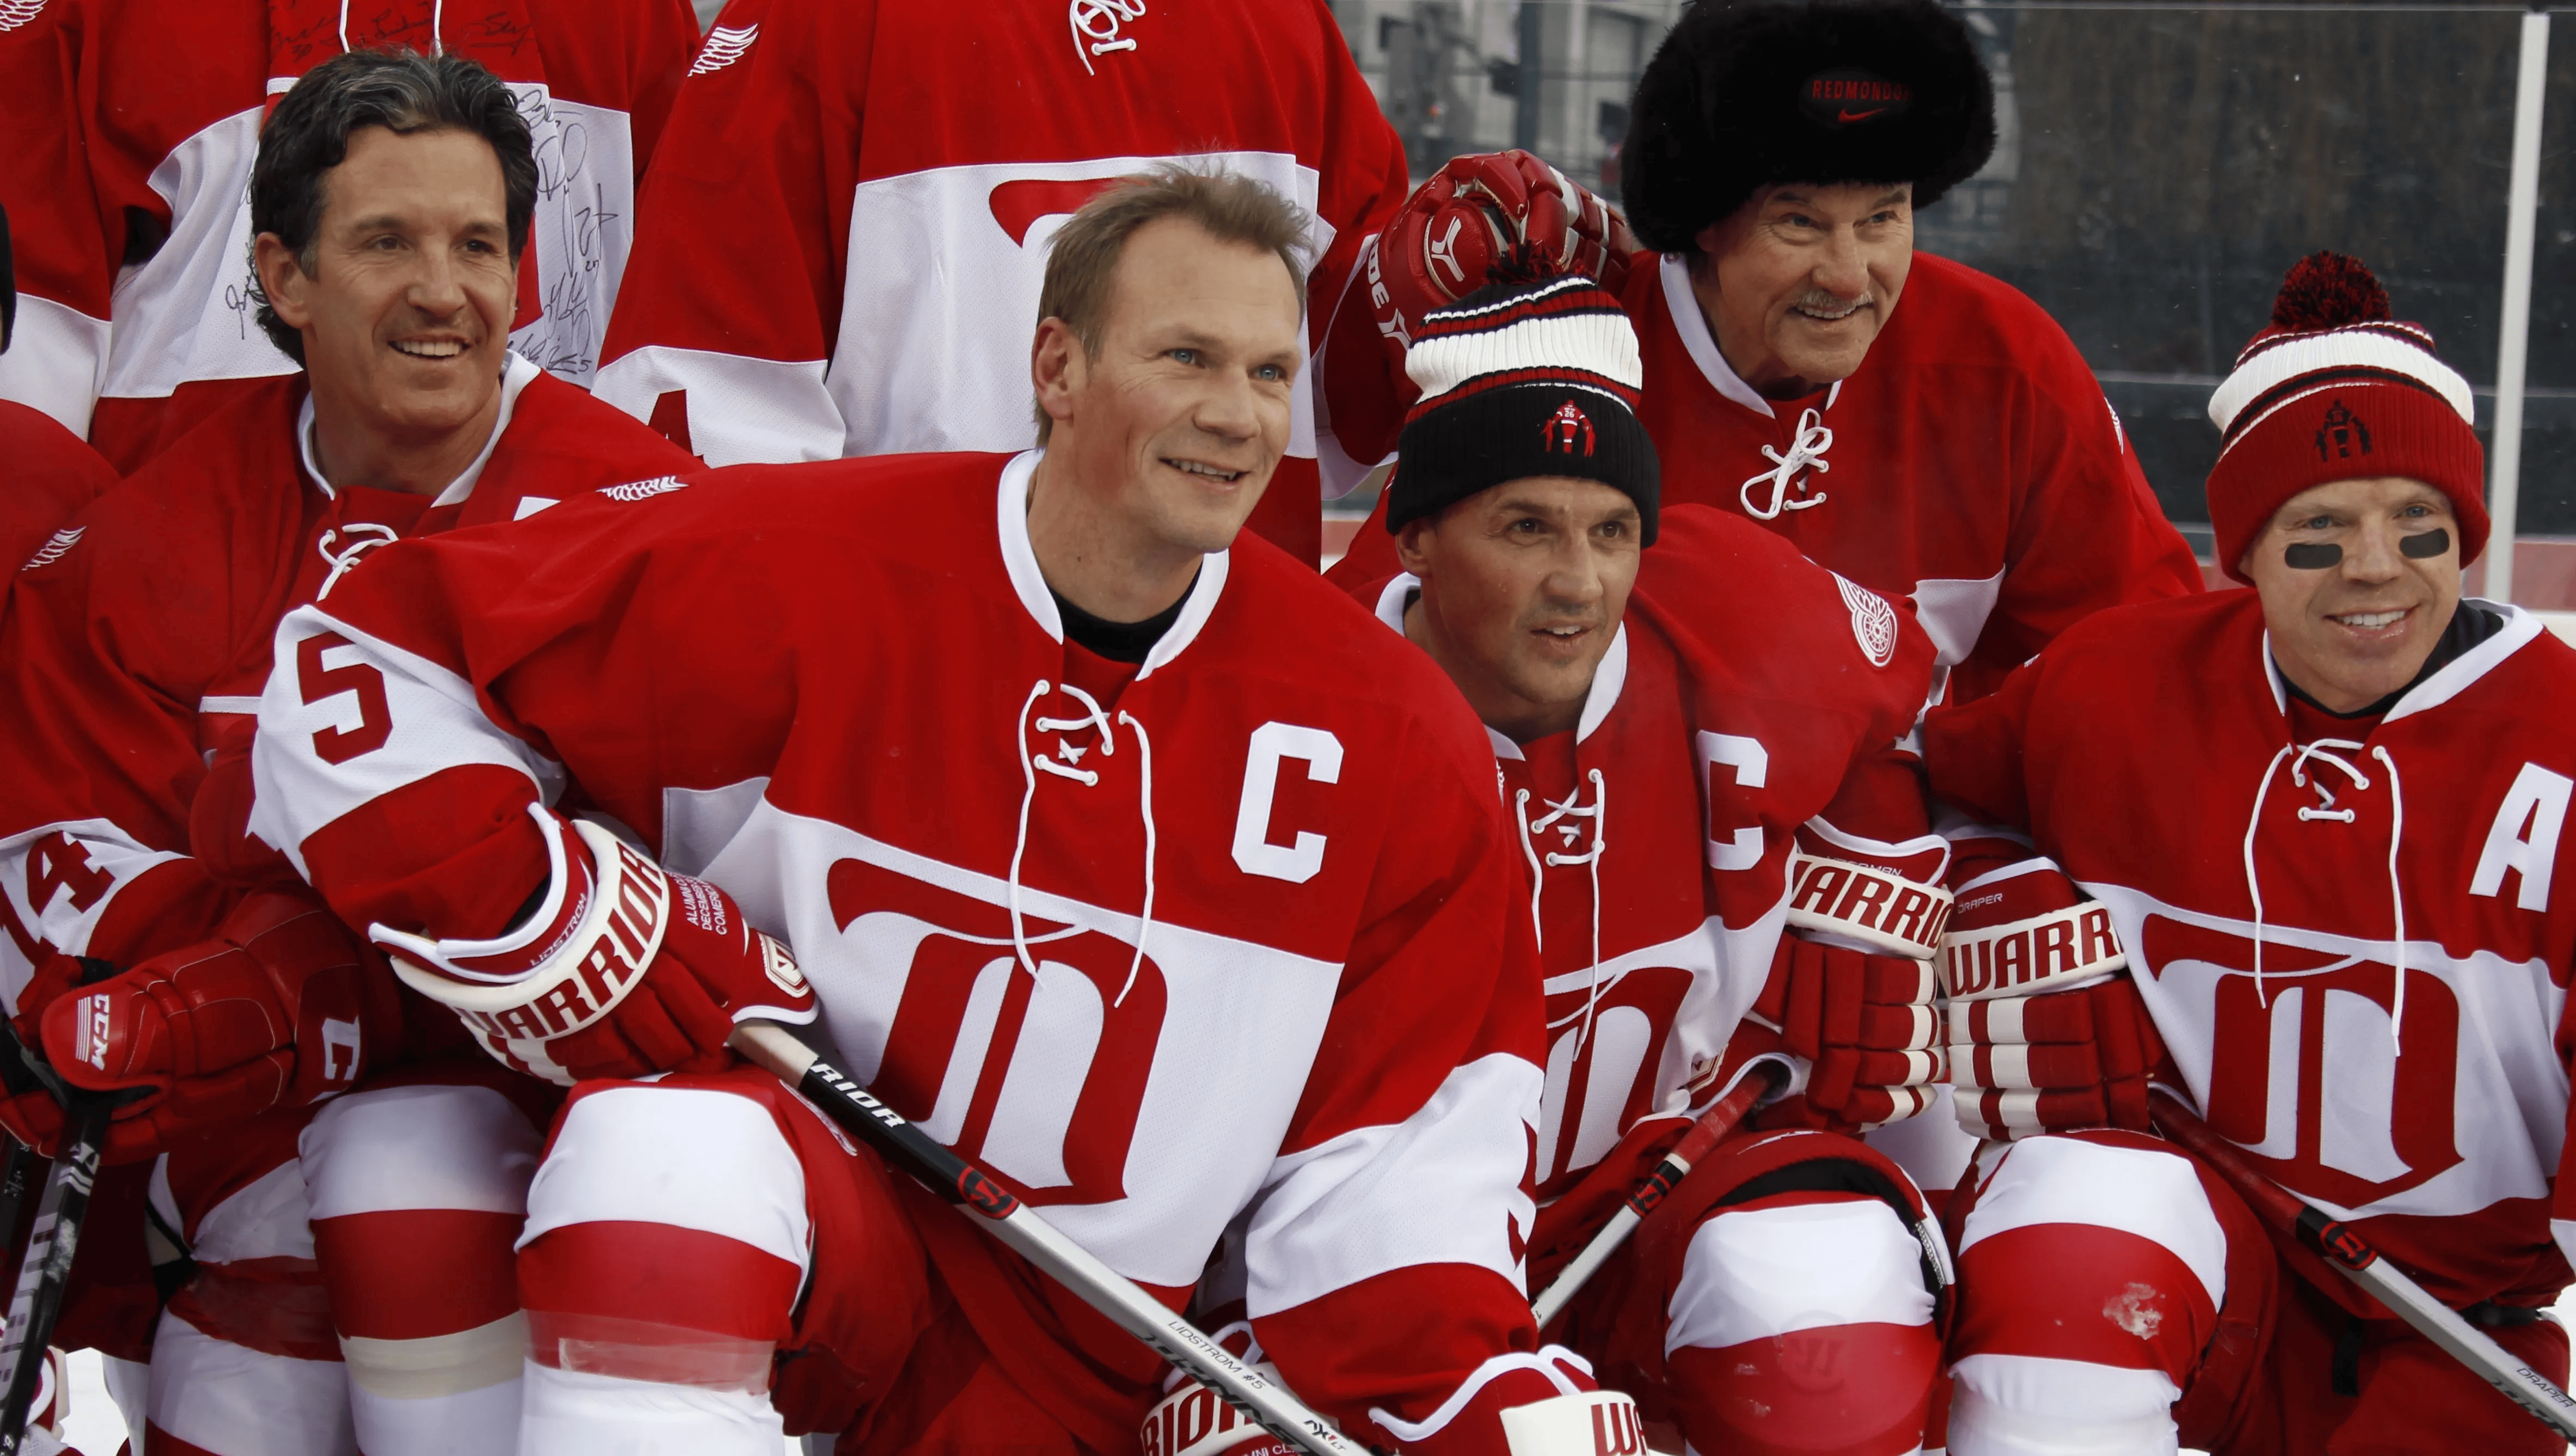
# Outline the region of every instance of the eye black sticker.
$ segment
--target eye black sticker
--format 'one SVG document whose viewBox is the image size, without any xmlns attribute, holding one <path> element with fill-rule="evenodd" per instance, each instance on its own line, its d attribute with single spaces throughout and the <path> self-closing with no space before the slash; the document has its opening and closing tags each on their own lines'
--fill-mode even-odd
<svg viewBox="0 0 2576 1456">
<path fill-rule="evenodd" d="M 2329 543 L 2302 542 L 2288 545 L 2284 551 L 2285 564 L 2295 570 L 2324 570 L 2336 566 L 2343 558 L 2343 549 L 2339 544 Z"/>
<path fill-rule="evenodd" d="M 2423 560 L 2439 557 L 2449 550 L 2451 540 L 2446 529 L 2437 528 L 2430 531 L 2401 537 L 2399 544 L 2401 554 L 2411 559 Z"/>
</svg>

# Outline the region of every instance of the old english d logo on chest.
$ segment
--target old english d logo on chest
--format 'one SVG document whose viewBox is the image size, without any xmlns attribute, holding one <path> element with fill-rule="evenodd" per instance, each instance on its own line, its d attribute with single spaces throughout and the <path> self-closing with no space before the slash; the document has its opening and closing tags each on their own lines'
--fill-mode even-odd
<svg viewBox="0 0 2576 1456">
<path fill-rule="evenodd" d="M 2140 933 L 2144 962 L 2160 980 L 2185 961 L 2217 970 L 2207 1121 L 2296 1191 L 2355 1208 L 2418 1186 L 2462 1162 L 2454 1121 L 2462 1007 L 2442 977 L 2419 968 L 2408 973 L 2402 1055 L 2392 1034 L 2397 970 L 2388 960 L 2312 950 L 2266 938 L 2263 947 L 2264 984 L 2256 987 L 2251 936 L 2149 915 Z"/>
<path fill-rule="evenodd" d="M 1035 974 L 1018 958 L 1007 909 L 914 880 L 858 859 L 835 863 L 826 880 L 835 922 L 863 958 L 863 974 L 907 976 L 871 1091 L 942 1144 L 1011 1178 L 1034 1204 L 1106 1202 L 1125 1196 L 1122 1180 L 1164 1018 L 1167 989 L 1159 967 L 1125 939 L 1024 913 L 1021 924 Z M 909 956 L 908 967 L 883 963 L 879 954 Z"/>
</svg>

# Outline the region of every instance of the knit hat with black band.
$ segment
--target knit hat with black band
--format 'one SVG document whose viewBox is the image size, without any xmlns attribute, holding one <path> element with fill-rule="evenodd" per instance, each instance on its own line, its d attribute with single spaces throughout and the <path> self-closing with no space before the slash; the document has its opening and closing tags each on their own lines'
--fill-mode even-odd
<svg viewBox="0 0 2576 1456">
<path fill-rule="evenodd" d="M 1639 79 L 1618 166 L 1625 216 L 1641 244 L 1667 254 L 1693 253 L 1699 232 L 1732 213 L 1763 187 L 1783 184 L 1912 183 L 1914 207 L 1926 207 L 1983 166 L 1997 142 L 1992 84 L 1959 16 L 1930 0 L 1698 0 L 1678 20 Z"/>
<path fill-rule="evenodd" d="M 1630 495 L 1640 512 L 1643 545 L 1656 539 L 1659 466 L 1655 448 L 1634 412 L 1643 373 L 1636 332 L 1617 300 L 1587 277 L 1567 276 L 1541 282 L 1490 285 L 1422 318 L 1405 361 L 1407 373 L 1422 392 L 1399 436 L 1398 462 L 1387 488 L 1386 528 L 1391 532 L 1495 485 L 1529 477 L 1570 477 L 1599 481 Z"/>
<path fill-rule="evenodd" d="M 2234 580 L 2248 582 L 2238 563 L 2281 506 L 2310 487 L 2345 479 L 2402 476 L 2442 490 L 2455 511 L 2463 567 L 2478 558 L 2490 531 L 2483 499 L 2484 455 L 2475 434 L 2469 382 L 2435 355 L 2433 336 L 2419 324 L 2392 321 L 2387 293 L 2359 260 L 2324 251 L 2300 261 L 2288 273 L 2267 326 L 2250 341 L 2209 403 L 2209 417 L 2222 433 L 2221 455 L 2205 483 L 2219 567 Z"/>
</svg>

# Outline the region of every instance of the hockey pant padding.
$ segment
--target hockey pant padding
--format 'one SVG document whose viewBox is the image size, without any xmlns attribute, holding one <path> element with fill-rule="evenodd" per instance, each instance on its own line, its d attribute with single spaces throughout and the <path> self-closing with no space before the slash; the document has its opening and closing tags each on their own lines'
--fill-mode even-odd
<svg viewBox="0 0 2576 1456">
<path fill-rule="evenodd" d="M 514 1294 L 512 1244 L 538 1142 L 537 1122 L 510 1092 L 542 1104 L 552 1094 L 499 1070 L 476 1068 L 459 1077 L 428 1070 L 312 1108 L 283 1110 L 183 1143 L 155 1167 L 152 1204 L 199 1264 L 162 1319 L 147 1406 L 155 1429 L 214 1456 L 363 1449 L 370 1456 L 428 1456 L 510 1449 L 518 1423 L 516 1384 L 525 1349 Z M 341 1317 L 362 1354 L 359 1389 L 342 1357 Z"/>
<path fill-rule="evenodd" d="M 1950 1344 L 1955 1386 L 1948 1438 L 1955 1456 L 2168 1453 L 2178 1448 L 2173 1403 L 2192 1385 L 2230 1295 L 2232 1246 L 2263 1239 L 2233 1195 L 2208 1188 L 2196 1163 L 2157 1139 L 2133 1133 L 2098 1131 L 2037 1137 L 1992 1147 L 1980 1159 L 1960 1230 L 1958 1313 Z"/>
<path fill-rule="evenodd" d="M 508 1448 L 519 1425 L 521 1376 L 528 1340 L 516 1293 L 514 1249 L 542 1136 L 525 1111 L 491 1087 L 470 1084 L 397 1086 L 357 1093 L 321 1105 L 299 1139 L 317 1250 L 347 1371 L 354 1425 L 366 1456 L 464 1456 Z"/>
<path fill-rule="evenodd" d="M 197 1264 L 195 1276 L 170 1300 L 157 1329 L 152 1352 L 146 1447 L 192 1456 L 353 1456 L 357 1449 L 347 1392 L 309 1227 L 309 1202 L 294 1146 L 309 1111 L 300 1108 L 254 1118 L 173 1148 L 154 1167 L 152 1208 L 166 1226 L 180 1231 Z"/>
<path fill-rule="evenodd" d="M 765 1456 L 777 1456 L 783 1445 L 782 1421 L 765 1395 L 620 1377 L 529 1362 L 525 1384 L 525 1409 L 516 1449 L 531 1456 Z"/>
<path fill-rule="evenodd" d="M 1666 1362 L 1686 1431 L 1697 1449 L 1767 1455 L 1829 1450 L 1861 1456 L 1904 1456 L 1920 1446 L 1925 1402 L 1939 1362 L 1933 1297 L 1922 1283 L 1920 1243 L 1886 1204 L 1844 1196 L 1797 1193 L 1726 1209 L 1704 1221 L 1691 1238 L 1670 1308 Z"/>
<path fill-rule="evenodd" d="M 1959 1312 L 1951 1343 L 1955 1387 L 1948 1439 L 1958 1456 L 2043 1452 L 2150 1453 L 2177 1449 L 2171 1405 L 2189 1383 L 2227 1293 L 2227 1239 L 2192 1163 L 2149 1138 L 2106 1133 L 2031 1138 L 1993 1150 L 1979 1163 L 1976 1193 L 1961 1230 Z"/>
<path fill-rule="evenodd" d="M 532 1356 L 537 1364 L 653 1385 L 683 1386 L 766 1398 L 772 1355 L 788 1333 L 788 1314 L 810 1264 L 811 1236 L 803 1169 L 764 1106 L 727 1092 L 647 1085 L 598 1084 L 572 1101 L 531 1191 L 530 1214 L 521 1245 L 520 1280 L 531 1314 Z"/>
<path fill-rule="evenodd" d="M 1035 1399 L 999 1362 L 927 1258 L 924 1220 L 980 1249 L 984 1235 L 842 1136 L 770 1074 L 744 1069 L 639 1083 L 587 1082 L 575 1090 L 533 1184 L 518 1270 L 533 1339 L 522 1456 L 776 1456 L 779 1432 L 864 1430 L 846 1449 L 879 1456 L 1006 1451 L 1080 1453 L 1061 1409 Z M 1077 1352 L 1049 1344 L 1040 1357 L 1072 1364 Z M 1031 1327 L 1024 1345 L 1050 1338 Z"/>
<path fill-rule="evenodd" d="M 1853 1456 L 1901 1456 L 1919 1446 L 1941 1350 L 1932 1286 L 1912 1224 L 1925 1217 L 1921 1196 L 1894 1165 L 1855 1138 L 1818 1130 L 1741 1135 L 1701 1162 L 1550 1330 L 1592 1361 L 1603 1384 L 1635 1394 L 1649 1420 L 1678 1424 L 1691 1447 L 1704 1453 L 1849 1453 Z"/>
</svg>

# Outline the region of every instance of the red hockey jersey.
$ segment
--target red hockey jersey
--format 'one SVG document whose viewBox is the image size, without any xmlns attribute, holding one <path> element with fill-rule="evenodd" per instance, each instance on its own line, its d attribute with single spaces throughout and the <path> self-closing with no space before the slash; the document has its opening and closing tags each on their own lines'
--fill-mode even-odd
<svg viewBox="0 0 2576 1456">
<path fill-rule="evenodd" d="M 2191 551 L 2161 514 L 2109 405 L 2066 334 L 2028 298 L 1997 280 L 1937 256 L 1917 253 L 1899 304 L 1854 375 L 1804 401 L 1769 402 L 1743 383 L 1719 353 L 1680 258 L 1638 254 L 1623 301 L 1640 337 L 1644 373 L 1639 412 L 1659 450 L 1665 503 L 1702 503 L 1762 521 L 1817 563 L 1912 609 L 1937 649 L 1936 691 L 1957 702 L 1979 697 L 2073 622 L 2108 605 L 2198 591 L 2201 579 Z M 1329 404 L 1346 440 L 1391 449 L 1397 425 L 1380 350 L 1350 347 L 1346 323 L 1327 362 Z M 1354 538 L 1348 579 L 1363 580 L 1392 569 L 1381 510 Z"/>
<path fill-rule="evenodd" d="M 116 474 L 97 454 L 49 416 L 25 406 L 0 399 L 0 475 L 0 569 L 14 570 L 29 563 L 39 552 L 57 545 L 69 550 L 60 533 L 83 507 L 116 483 Z"/>
<path fill-rule="evenodd" d="M 78 0 L 18 0 L 0 7 L 0 138 L 0 205 L 10 215 L 12 266 L 18 297 L 11 347 L 0 355 L 0 399 L 40 410 L 76 436 L 86 436 L 107 348 L 109 300 L 113 277 L 80 131 L 71 123 L 77 90 L 78 24 L 66 19 Z"/>
<path fill-rule="evenodd" d="M 1906 861 L 1918 881 L 1938 884 L 1948 848 L 1930 829 L 1915 757 L 1900 745 L 1929 687 L 1933 652 L 1921 629 L 1872 593 L 1821 569 L 1752 524 L 1700 506 L 1667 509 L 1576 728 L 1522 746 L 1488 730 L 1530 885 L 1528 909 L 1541 943 L 1550 1039 L 1536 1171 L 1543 1205 L 1568 1190 L 1643 1117 L 1686 1113 L 1727 1089 L 1705 1079 L 1767 979 L 1790 905 L 1788 865 L 1800 826 L 1878 861 Z M 1419 580 L 1401 574 L 1363 592 L 1396 631 Z"/>
<path fill-rule="evenodd" d="M 494 439 L 484 455 L 440 497 L 325 485 L 304 447 L 310 419 L 303 374 L 266 382 L 203 423 L 177 448 L 104 496 L 17 574 L 0 640 L 0 695 L 15 706 L 0 752 L 0 872 L 13 943 L 0 948 L 0 988 L 14 1005 L 37 941 L 124 964 L 207 937 L 238 894 L 223 874 L 249 810 L 246 748 L 277 622 L 289 608 L 344 586 L 349 570 L 394 538 L 525 515 L 568 493 L 692 469 L 696 462 L 629 419 L 512 355 Z"/>
<path fill-rule="evenodd" d="M 515 350 L 577 384 L 590 382 L 630 243 L 635 189 L 697 35 L 687 0 L 496 0 L 471 8 L 424 0 L 353 6 L 337 0 L 39 0 L 72 86 L 68 99 L 0 92 L 0 129 L 14 136 L 70 137 L 86 166 L 58 189 L 15 164 L 0 164 L 0 186 L 17 234 L 43 239 L 45 266 L 20 279 L 41 326 L 0 362 L 0 394 L 49 409 L 129 474 L 230 397 L 296 369 L 254 323 L 247 193 L 260 127 L 269 110 L 305 71 L 350 47 L 403 46 L 468 55 L 509 83 L 531 128 L 539 176 L 535 224 L 522 266 Z"/>
<path fill-rule="evenodd" d="M 1935 792 L 1973 815 L 2019 828 L 2110 910 L 2141 994 L 2203 1116 L 2278 1182 L 2360 1228 L 2447 1303 L 2556 1292 L 2570 1277 L 2550 1230 L 2551 1187 L 2562 1171 L 2571 1051 L 2567 988 L 2576 957 L 2576 857 L 2567 810 L 2576 772 L 2576 654 L 2514 607 L 2501 630 L 2406 693 L 2374 728 L 2296 744 L 2255 592 L 2247 589 L 2108 612 L 2074 628 L 1985 702 L 1931 713 L 1923 738 Z"/>
<path fill-rule="evenodd" d="M 1029 349 L 1049 245 L 1067 217 L 1108 181 L 1168 159 L 1252 175 L 1313 213 L 1311 313 L 1318 335 L 1362 247 L 1408 191 L 1406 161 L 1324 0 L 1207 0 L 1149 10 L 1140 0 L 990 0 L 972 5 L 856 0 L 734 0 L 717 19 L 674 109 L 671 132 L 645 193 L 630 274 L 611 328 L 601 396 L 658 425 L 714 465 L 942 450 L 1014 451 L 1034 441 Z M 1311 562 L 1319 539 L 1315 421 L 1301 376 L 1289 456 L 1254 519 L 1256 529 Z"/>
<path fill-rule="evenodd" d="M 472 937 L 500 930 L 548 869 L 525 805 L 560 794 L 629 826 L 668 866 L 714 880 L 796 951 L 846 1069 L 943 1142 L 981 1160 L 1109 1265 L 1180 1300 L 1239 1218 L 1258 1338 L 1300 1395 L 1356 1431 L 1376 1405 L 1421 1421 L 1478 1368 L 1536 1343 L 1517 1271 L 1533 1208 L 1522 1188 L 1539 1102 L 1537 983 L 1483 734 L 1436 668 L 1299 565 L 1255 538 L 1206 557 L 1178 621 L 1133 670 L 1068 646 L 1025 530 L 1032 454 L 914 456 L 716 471 L 659 498 L 567 506 L 511 532 L 467 532 L 386 552 L 330 599 L 288 617 L 260 723 L 257 821 L 348 920 Z M 1063 1361 L 1023 1370 L 1004 1342 L 991 1346 L 1039 1398 L 1136 1420 L 1127 1394 Z M 961 1301 L 999 1284 L 1047 1308 L 1042 1281 L 985 1241 L 931 1255 L 997 1266 L 947 1277 Z M 1158 1362 L 1123 1340 L 1088 1357 L 1140 1383 Z M 1032 1316 L 1013 1302 L 968 1308 L 977 1328 L 1021 1329 Z M 1084 1340 L 1041 1320 L 1032 1347 Z"/>
</svg>

